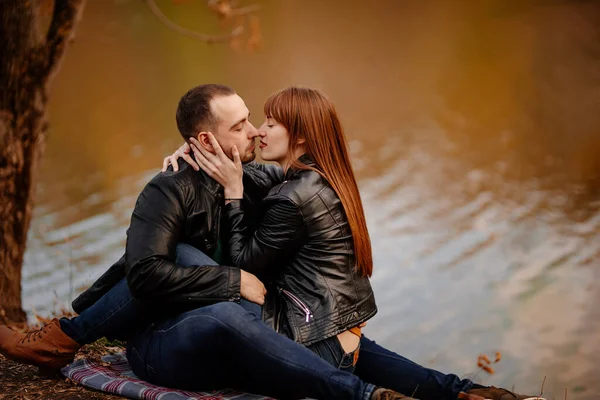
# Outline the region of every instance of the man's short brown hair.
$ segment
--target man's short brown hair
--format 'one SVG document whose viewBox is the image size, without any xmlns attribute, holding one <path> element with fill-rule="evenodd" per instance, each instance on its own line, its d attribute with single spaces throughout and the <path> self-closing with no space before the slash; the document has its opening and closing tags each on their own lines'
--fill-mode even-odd
<svg viewBox="0 0 600 400">
<path fill-rule="evenodd" d="M 218 84 L 205 84 L 190 89 L 180 100 L 177 108 L 176 115 L 177 126 L 180 133 L 187 142 L 190 137 L 194 137 L 198 132 L 205 131 L 214 131 L 219 121 L 212 111 L 210 105 L 211 100 L 219 96 L 227 96 L 236 94 L 234 90 L 229 86 Z"/>
</svg>

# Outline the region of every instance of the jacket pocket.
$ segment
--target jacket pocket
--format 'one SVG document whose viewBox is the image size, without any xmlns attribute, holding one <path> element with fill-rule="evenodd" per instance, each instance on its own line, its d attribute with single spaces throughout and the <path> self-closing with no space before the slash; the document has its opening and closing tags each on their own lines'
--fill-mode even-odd
<svg viewBox="0 0 600 400">
<path fill-rule="evenodd" d="M 291 302 L 293 304 L 298 308 L 304 312 L 305 316 L 305 322 L 308 323 L 313 316 L 312 312 L 309 308 L 302 300 L 292 293 L 286 290 L 281 288 L 280 292 L 288 298 Z"/>
</svg>

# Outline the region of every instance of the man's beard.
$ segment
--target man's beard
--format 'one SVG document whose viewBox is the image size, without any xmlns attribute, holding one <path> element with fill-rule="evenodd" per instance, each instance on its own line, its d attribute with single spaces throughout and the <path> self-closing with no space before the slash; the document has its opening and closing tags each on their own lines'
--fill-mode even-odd
<svg viewBox="0 0 600 400">
<path fill-rule="evenodd" d="M 244 164 L 248 163 L 252 161 L 256 158 L 256 154 L 255 151 L 251 152 L 248 151 L 248 149 L 252 148 L 253 144 L 246 148 L 244 153 L 240 153 L 240 159 L 242 164 Z M 225 151 L 225 153 L 229 159 L 233 161 L 234 159 L 231 149 L 229 151 Z"/>
<path fill-rule="evenodd" d="M 241 160 L 242 163 L 248 163 L 252 161 L 256 158 L 256 156 L 255 152 L 251 152 L 253 153 L 250 153 L 242 159 Z"/>
<path fill-rule="evenodd" d="M 256 152 L 255 154 L 256 148 L 251 152 L 247 151 L 256 145 L 252 142 L 246 149 L 243 159 L 241 156 L 241 162 L 244 163 L 248 163 L 252 161 L 256 158 Z"/>
</svg>

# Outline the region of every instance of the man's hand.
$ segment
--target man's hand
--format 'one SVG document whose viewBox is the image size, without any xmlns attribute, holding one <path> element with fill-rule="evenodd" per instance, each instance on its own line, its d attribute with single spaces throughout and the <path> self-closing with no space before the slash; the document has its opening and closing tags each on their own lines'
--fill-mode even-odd
<svg viewBox="0 0 600 400">
<path fill-rule="evenodd" d="M 265 287 L 263 283 L 254 275 L 243 270 L 240 270 L 241 274 L 240 293 L 241 297 L 251 302 L 261 305 L 263 305 L 265 300 L 265 296 L 267 292 Z"/>
</svg>

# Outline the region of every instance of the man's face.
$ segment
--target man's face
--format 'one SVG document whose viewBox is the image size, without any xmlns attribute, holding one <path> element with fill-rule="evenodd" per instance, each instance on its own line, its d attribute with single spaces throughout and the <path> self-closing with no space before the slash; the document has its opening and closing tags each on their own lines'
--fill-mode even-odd
<svg viewBox="0 0 600 400">
<path fill-rule="evenodd" d="M 258 135 L 256 130 L 249 120 L 249 111 L 241 97 L 236 94 L 229 96 L 220 96 L 212 99 L 210 104 L 212 111 L 218 122 L 214 134 L 225 154 L 232 160 L 232 146 L 237 146 L 240 156 L 242 162 L 249 162 L 255 159 L 255 149 L 254 138 Z"/>
</svg>

